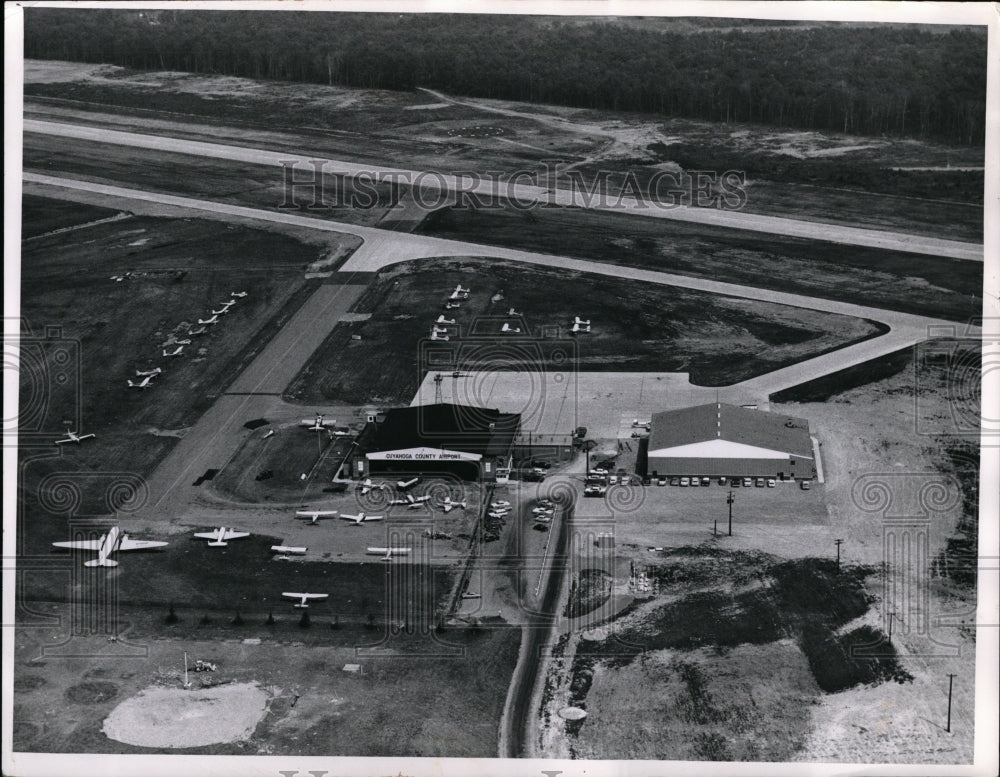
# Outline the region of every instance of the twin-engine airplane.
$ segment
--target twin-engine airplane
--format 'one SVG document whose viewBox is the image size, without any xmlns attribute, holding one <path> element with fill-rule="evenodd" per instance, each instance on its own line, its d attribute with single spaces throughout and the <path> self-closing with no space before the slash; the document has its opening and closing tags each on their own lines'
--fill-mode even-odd
<svg viewBox="0 0 1000 777">
<path fill-rule="evenodd" d="M 458 502 L 452 501 L 450 497 L 445 497 L 444 501 L 442 506 L 445 513 L 447 513 L 456 508 L 465 509 L 467 505 L 466 501 Z"/>
<path fill-rule="evenodd" d="M 70 443 L 80 443 L 84 440 L 97 437 L 92 433 L 82 435 L 78 435 L 72 431 L 66 430 L 67 438 L 55 441 L 54 444 L 59 445 Z"/>
<path fill-rule="evenodd" d="M 99 558 L 85 562 L 86 567 L 116 567 L 119 563 L 109 558 L 109 556 L 119 551 L 139 550 L 165 546 L 169 543 L 158 541 L 146 541 L 132 540 L 118 527 L 113 527 L 108 532 L 97 540 L 81 540 L 51 543 L 56 547 L 84 550 L 97 551 Z"/>
<path fill-rule="evenodd" d="M 223 526 L 211 532 L 195 533 L 193 536 L 210 540 L 207 544 L 210 547 L 226 547 L 229 540 L 244 538 L 251 535 L 246 532 L 238 532 L 232 529 L 228 529 Z"/>
<path fill-rule="evenodd" d="M 293 607 L 298 608 L 309 608 L 308 600 L 323 600 L 327 599 L 329 595 L 325 593 L 307 593 L 283 592 L 281 596 L 288 598 L 300 600 L 298 604 L 294 604 Z"/>
<path fill-rule="evenodd" d="M 336 517 L 340 512 L 336 510 L 305 510 L 301 511 L 296 511 L 296 516 L 302 519 L 307 519 L 310 521 L 310 525 L 317 525 L 320 519 Z"/>
</svg>

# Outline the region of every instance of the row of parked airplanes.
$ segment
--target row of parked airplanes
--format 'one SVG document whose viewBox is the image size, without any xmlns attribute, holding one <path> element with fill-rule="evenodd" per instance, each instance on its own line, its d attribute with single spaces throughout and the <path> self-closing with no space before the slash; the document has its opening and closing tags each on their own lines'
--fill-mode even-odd
<svg viewBox="0 0 1000 777">
<path fill-rule="evenodd" d="M 116 567 L 119 563 L 109 557 L 113 554 L 133 550 L 146 550 L 166 546 L 167 541 L 133 540 L 121 528 L 116 526 L 96 540 L 76 540 L 52 543 L 54 547 L 97 552 L 98 558 L 86 561 L 84 565 L 88 567 Z M 226 547 L 229 541 L 249 537 L 251 533 L 238 531 L 225 527 L 221 527 L 209 532 L 194 532 L 193 537 L 207 539 L 208 547 Z M 391 561 L 395 555 L 408 555 L 411 551 L 411 547 L 366 547 L 366 554 L 382 556 L 382 561 Z M 272 552 L 287 555 L 304 555 L 308 548 L 276 545 L 271 547 Z"/>
<path fill-rule="evenodd" d="M 220 309 L 211 311 L 212 315 L 207 319 L 198 319 L 198 327 L 193 327 L 188 330 L 188 336 L 197 336 L 207 333 L 207 327 L 217 324 L 220 320 L 219 316 L 226 315 L 237 300 L 247 296 L 247 291 L 231 292 L 229 300 L 220 304 Z M 159 367 L 144 371 L 136 370 L 136 377 L 143 379 L 139 381 L 127 380 L 127 384 L 129 388 L 145 389 L 150 387 L 154 378 L 164 371 Z M 191 344 L 191 339 L 176 340 L 172 339 L 161 346 L 163 357 L 177 357 L 182 356 L 184 347 Z M 173 350 L 166 350 L 170 345 L 175 346 Z"/>
<path fill-rule="evenodd" d="M 442 313 L 432 325 L 430 339 L 448 341 L 450 337 L 448 327 L 456 324 L 455 319 L 449 319 Z M 468 299 L 472 290 L 464 288 L 459 283 L 445 302 L 445 309 L 449 310 L 460 307 L 461 301 Z M 591 332 L 591 324 L 589 319 L 583 321 L 579 316 L 575 316 L 570 329 L 571 334 L 587 333 Z M 520 334 L 523 330 L 519 327 L 511 326 L 510 322 L 504 322 L 501 327 L 500 332 L 504 334 Z M 506 314 L 507 318 L 523 317 L 522 313 L 511 307 Z"/>
</svg>

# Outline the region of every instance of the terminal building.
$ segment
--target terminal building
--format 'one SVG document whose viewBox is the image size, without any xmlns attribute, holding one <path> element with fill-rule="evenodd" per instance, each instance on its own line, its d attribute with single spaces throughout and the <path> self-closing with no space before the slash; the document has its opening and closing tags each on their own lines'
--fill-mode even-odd
<svg viewBox="0 0 1000 777">
<path fill-rule="evenodd" d="M 419 476 L 450 475 L 465 480 L 495 481 L 509 474 L 512 446 L 520 430 L 520 415 L 504 413 L 497 410 L 442 403 L 388 410 L 382 415 L 370 419 L 358 437 L 351 468 L 353 477 L 362 478 L 372 475 L 404 475 Z"/>
<path fill-rule="evenodd" d="M 813 479 L 816 475 L 814 452 L 807 420 L 721 403 L 710 404 L 653 414 L 648 441 L 647 472 L 653 476 L 763 477 L 781 479 Z"/>
</svg>

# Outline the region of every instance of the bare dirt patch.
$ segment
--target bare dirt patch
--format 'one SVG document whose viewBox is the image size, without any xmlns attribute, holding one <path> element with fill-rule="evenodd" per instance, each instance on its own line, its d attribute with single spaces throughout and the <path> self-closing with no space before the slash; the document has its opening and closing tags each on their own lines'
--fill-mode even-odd
<svg viewBox="0 0 1000 777">
<path fill-rule="evenodd" d="M 149 688 L 116 707 L 104 722 L 103 731 L 109 738 L 131 745 L 160 748 L 189 748 L 248 739 L 266 712 L 268 694 L 254 684 L 234 684 L 214 688 L 189 690 L 159 687 Z"/>
</svg>

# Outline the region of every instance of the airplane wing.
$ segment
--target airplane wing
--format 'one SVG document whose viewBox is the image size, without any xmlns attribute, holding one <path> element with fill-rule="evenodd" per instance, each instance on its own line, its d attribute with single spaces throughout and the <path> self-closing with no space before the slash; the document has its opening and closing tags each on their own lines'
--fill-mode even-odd
<svg viewBox="0 0 1000 777">
<path fill-rule="evenodd" d="M 168 544 L 167 542 L 159 541 L 149 541 L 135 540 L 128 538 L 122 539 L 122 541 L 118 549 L 122 551 L 145 549 L 164 546 Z"/>
<path fill-rule="evenodd" d="M 101 540 L 82 540 L 78 541 L 55 542 L 51 544 L 56 547 L 77 549 L 90 550 L 96 551 L 100 549 L 102 542 Z"/>
<path fill-rule="evenodd" d="M 193 536 L 195 537 L 209 539 L 216 539 L 218 535 L 218 532 L 205 532 L 201 533 L 194 533 Z"/>
<path fill-rule="evenodd" d="M 301 517 L 310 518 L 329 516 L 337 515 L 339 511 L 333 510 L 327 510 L 325 511 L 296 511 L 296 515 Z"/>
<path fill-rule="evenodd" d="M 231 530 L 227 530 L 222 538 L 224 540 L 228 540 L 248 537 L 251 534 L 247 532 L 239 532 Z"/>
<path fill-rule="evenodd" d="M 361 514 L 355 515 L 343 514 L 339 517 L 345 520 L 357 523 L 361 522 L 364 518 Z"/>
<path fill-rule="evenodd" d="M 379 521 L 384 520 L 384 516 L 379 515 L 375 516 L 366 515 L 363 520 L 364 522 L 373 521 Z"/>
</svg>

